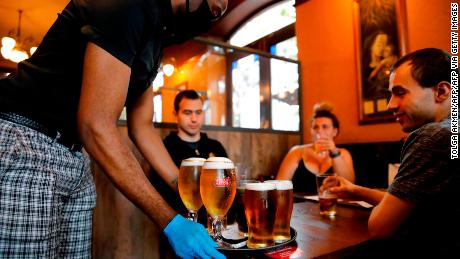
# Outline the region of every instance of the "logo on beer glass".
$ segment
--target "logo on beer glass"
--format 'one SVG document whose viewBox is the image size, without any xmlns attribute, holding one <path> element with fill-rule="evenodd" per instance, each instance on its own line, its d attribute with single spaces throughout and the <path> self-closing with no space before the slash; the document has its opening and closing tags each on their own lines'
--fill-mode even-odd
<svg viewBox="0 0 460 259">
<path fill-rule="evenodd" d="M 230 177 L 225 177 L 227 178 L 219 178 L 215 179 L 214 186 L 217 187 L 227 187 L 229 186 L 231 181 Z"/>
</svg>

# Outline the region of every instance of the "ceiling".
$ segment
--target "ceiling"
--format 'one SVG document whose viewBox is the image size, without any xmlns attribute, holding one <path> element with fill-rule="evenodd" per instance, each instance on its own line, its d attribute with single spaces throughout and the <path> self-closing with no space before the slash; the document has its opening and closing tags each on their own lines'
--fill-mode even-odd
<svg viewBox="0 0 460 259">
<path fill-rule="evenodd" d="M 14 29 L 16 34 L 16 32 L 18 25 L 18 10 L 23 10 L 21 22 L 21 38 L 32 36 L 34 40 L 39 43 L 48 29 L 57 17 L 57 13 L 64 8 L 69 1 L 67 0 L 2 0 L 0 3 L 0 36 L 7 35 L 10 31 Z"/>
<path fill-rule="evenodd" d="M 21 38 L 32 37 L 37 44 L 41 40 L 48 29 L 57 17 L 57 13 L 65 7 L 69 0 L 2 0 L 0 3 L 0 37 L 7 35 L 13 28 L 16 32 L 18 25 L 18 10 L 23 10 L 21 22 Z M 280 0 L 229 0 L 229 4 L 227 12 L 223 18 L 216 22 L 210 31 L 206 36 L 219 40 L 227 40 L 233 31 L 247 18 L 253 14 L 274 3 Z"/>
</svg>

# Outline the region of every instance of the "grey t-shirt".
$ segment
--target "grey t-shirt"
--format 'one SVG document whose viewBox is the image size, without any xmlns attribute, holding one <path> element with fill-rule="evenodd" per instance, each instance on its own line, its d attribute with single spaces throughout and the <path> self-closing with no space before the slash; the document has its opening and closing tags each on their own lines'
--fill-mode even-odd
<svg viewBox="0 0 460 259">
<path fill-rule="evenodd" d="M 460 245 L 460 159 L 451 159 L 450 154 L 451 141 L 450 118 L 439 122 L 429 123 L 412 132 L 403 145 L 401 156 L 401 165 L 393 183 L 389 187 L 388 192 L 401 199 L 409 201 L 415 205 L 413 211 L 394 236 L 399 242 L 411 244 L 430 250 L 430 248 L 422 245 L 437 243 L 436 248 L 445 251 L 451 247 Z"/>
</svg>

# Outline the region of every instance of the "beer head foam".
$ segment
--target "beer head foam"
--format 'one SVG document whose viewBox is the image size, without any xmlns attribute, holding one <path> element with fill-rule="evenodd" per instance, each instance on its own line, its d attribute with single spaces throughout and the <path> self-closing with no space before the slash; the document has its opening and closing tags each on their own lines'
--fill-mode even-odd
<svg viewBox="0 0 460 259">
<path fill-rule="evenodd" d="M 292 181 L 288 180 L 268 180 L 263 182 L 275 184 L 277 190 L 288 190 L 293 189 L 293 186 Z"/>
<path fill-rule="evenodd" d="M 203 166 L 204 169 L 232 169 L 235 167 L 234 166 L 233 162 L 229 159 L 225 157 L 209 157 L 205 162 Z"/>
<path fill-rule="evenodd" d="M 261 191 L 275 190 L 276 189 L 276 185 L 272 183 L 262 182 L 264 183 L 247 183 L 245 186 L 245 188 L 246 190 Z"/>
<path fill-rule="evenodd" d="M 206 160 L 207 159 L 195 157 L 190 157 L 192 158 L 188 158 L 183 160 L 182 159 L 181 166 L 202 166 Z"/>
</svg>

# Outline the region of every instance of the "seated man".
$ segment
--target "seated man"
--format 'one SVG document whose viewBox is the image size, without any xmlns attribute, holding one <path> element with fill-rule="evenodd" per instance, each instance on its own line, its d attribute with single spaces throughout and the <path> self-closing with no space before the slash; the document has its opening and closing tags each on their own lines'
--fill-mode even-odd
<svg viewBox="0 0 460 259">
<path fill-rule="evenodd" d="M 393 65 L 390 76 L 389 89 L 392 94 L 388 107 L 395 115 L 404 132 L 410 133 L 402 147 L 401 164 L 393 181 L 386 192 L 382 192 L 353 184 L 341 176 L 331 177 L 326 180 L 339 179 L 341 185 L 330 189 L 340 197 L 364 200 L 375 205 L 368 222 L 368 229 L 374 241 L 368 242 L 368 246 L 361 246 L 360 258 L 377 258 L 401 257 L 412 258 L 460 258 L 460 239 L 458 234 L 460 230 L 460 207 L 456 205 L 460 196 L 460 159 L 451 159 L 451 97 L 452 87 L 450 82 L 451 76 L 451 56 L 442 50 L 430 48 L 416 51 L 403 57 Z"/>
<path fill-rule="evenodd" d="M 191 157 L 199 157 L 206 158 L 214 156 L 227 157 L 227 153 L 221 143 L 216 140 L 208 138 L 206 134 L 200 132 L 204 122 L 203 101 L 197 92 L 193 90 L 185 90 L 176 95 L 174 102 L 174 114 L 177 120 L 178 131 L 173 131 L 164 139 L 164 143 L 175 164 L 179 167 L 182 160 Z"/>
<path fill-rule="evenodd" d="M 207 158 L 212 156 L 227 157 L 227 153 L 221 143 L 214 139 L 208 138 L 206 134 L 200 132 L 204 121 L 203 101 L 197 92 L 193 90 L 184 90 L 177 94 L 174 101 L 174 114 L 177 120 L 178 131 L 172 131 L 164 140 L 165 146 L 177 167 L 180 167 L 181 161 L 186 158 L 195 157 Z M 167 184 L 163 182 L 162 178 L 155 173 L 151 174 L 152 183 L 154 186 L 165 199 L 172 208 L 182 215 L 187 215 L 187 209 L 183 204 L 178 193 L 169 188 Z M 199 211 L 199 222 L 206 226 L 206 211 L 204 205 Z"/>
</svg>

